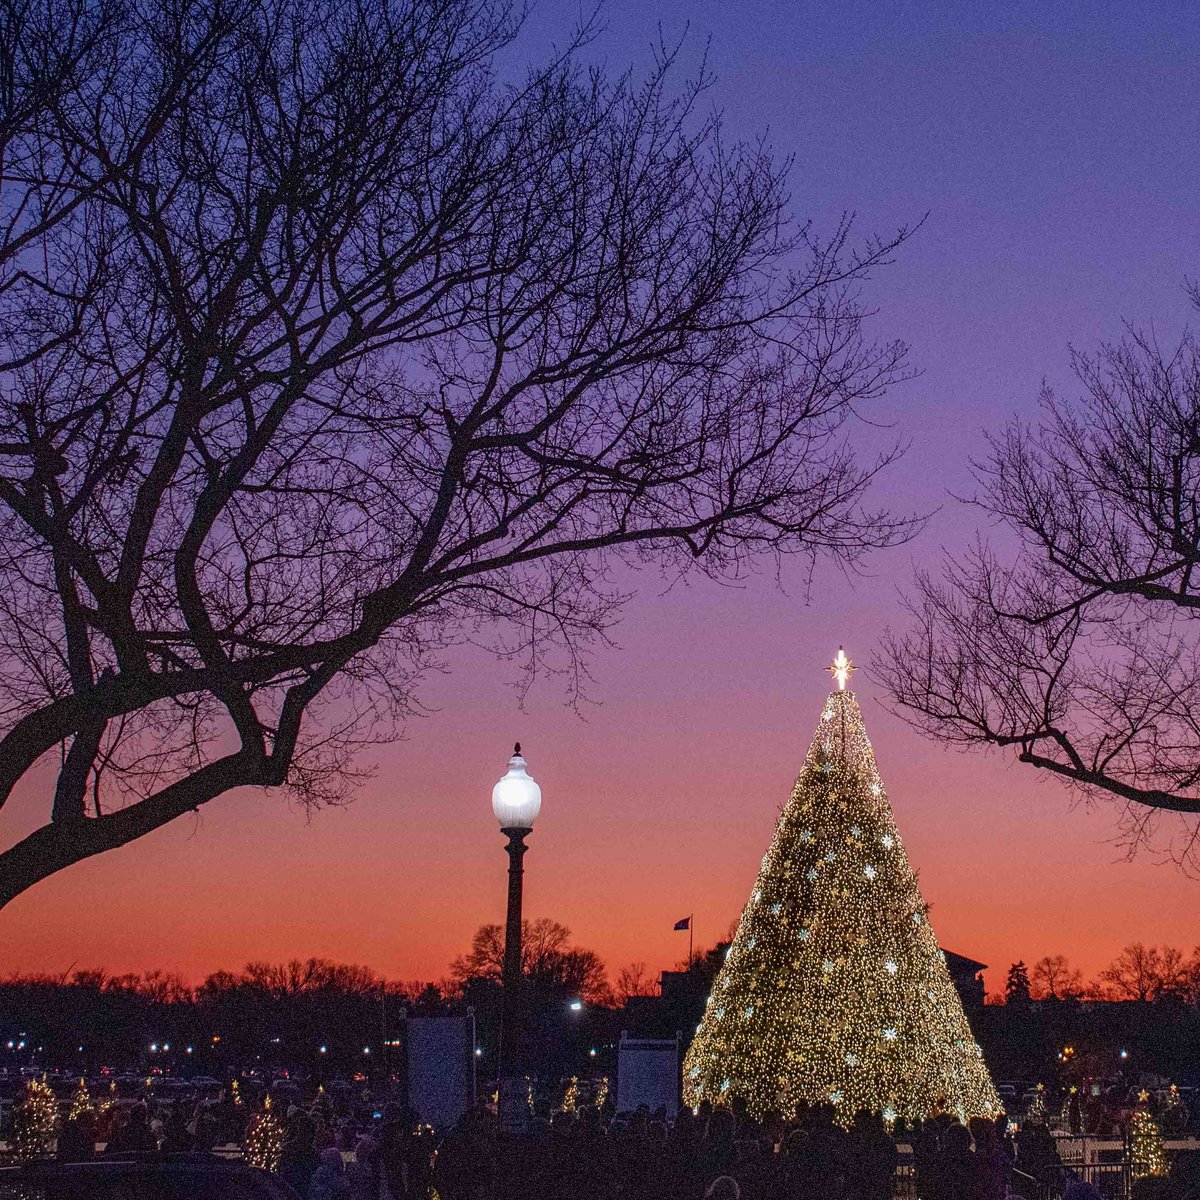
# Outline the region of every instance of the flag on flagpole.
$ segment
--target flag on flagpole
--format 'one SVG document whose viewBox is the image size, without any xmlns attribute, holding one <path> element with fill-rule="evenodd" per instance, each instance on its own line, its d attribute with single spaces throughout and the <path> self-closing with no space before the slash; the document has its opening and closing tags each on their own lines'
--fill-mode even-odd
<svg viewBox="0 0 1200 1200">
<path fill-rule="evenodd" d="M 676 922 L 673 928 L 676 931 L 690 930 L 691 927 L 692 917 L 690 916 Z"/>
</svg>

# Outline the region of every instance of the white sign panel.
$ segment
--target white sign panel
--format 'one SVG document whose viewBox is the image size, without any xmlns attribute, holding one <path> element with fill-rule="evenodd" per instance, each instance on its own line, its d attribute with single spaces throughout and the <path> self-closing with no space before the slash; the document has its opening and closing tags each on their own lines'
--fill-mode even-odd
<svg viewBox="0 0 1200 1200">
<path fill-rule="evenodd" d="M 632 1039 L 622 1035 L 618 1052 L 617 1089 L 617 1111 L 635 1111 L 644 1104 L 652 1114 L 660 1108 L 665 1108 L 668 1117 L 673 1118 L 679 1109 L 681 1089 L 679 1046 L 675 1039 L 665 1040 Z"/>
<path fill-rule="evenodd" d="M 441 1130 L 447 1129 L 471 1108 L 474 1101 L 474 1016 L 445 1018 L 409 1018 L 406 1023 L 408 1101 L 421 1120 Z"/>
</svg>

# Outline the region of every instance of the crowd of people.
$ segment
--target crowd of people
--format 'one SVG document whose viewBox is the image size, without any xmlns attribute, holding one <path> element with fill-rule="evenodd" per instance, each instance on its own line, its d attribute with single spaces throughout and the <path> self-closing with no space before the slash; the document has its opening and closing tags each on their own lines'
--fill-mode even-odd
<svg viewBox="0 0 1200 1200">
<path fill-rule="evenodd" d="M 1033 1121 L 1014 1133 L 1005 1119 L 962 1123 L 947 1115 L 889 1131 L 877 1115 L 859 1112 L 847 1130 L 835 1121 L 833 1108 L 819 1105 L 786 1122 L 774 1116 L 756 1122 L 741 1108 L 682 1110 L 672 1122 L 662 1113 L 614 1114 L 609 1107 L 582 1106 L 516 1132 L 501 1130 L 489 1109 L 475 1108 L 441 1137 L 398 1105 L 386 1104 L 380 1113 L 338 1115 L 320 1100 L 307 1109 L 294 1106 L 287 1112 L 276 1170 L 301 1200 L 534 1200 L 890 1200 L 898 1194 L 928 1200 L 1008 1200 L 1013 1197 L 1100 1200 L 1100 1192 L 1063 1172 L 1053 1135 Z M 209 1150 L 224 1140 L 239 1140 L 245 1133 L 247 1108 L 235 1106 L 179 1106 L 157 1114 L 139 1103 L 122 1115 L 105 1148 L 113 1152 Z M 1149 1179 L 1133 1194 L 1136 1200 L 1200 1200 L 1200 1170 L 1192 1183 Z M 86 1133 L 65 1128 L 59 1142 L 59 1157 L 84 1156 Z"/>
</svg>

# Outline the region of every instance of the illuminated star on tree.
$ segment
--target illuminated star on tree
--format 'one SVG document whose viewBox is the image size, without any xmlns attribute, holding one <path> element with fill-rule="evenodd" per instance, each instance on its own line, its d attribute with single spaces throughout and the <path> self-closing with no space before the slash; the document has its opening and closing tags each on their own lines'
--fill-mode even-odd
<svg viewBox="0 0 1200 1200">
<path fill-rule="evenodd" d="M 847 684 L 852 673 L 856 669 L 846 655 L 843 647 L 839 646 L 838 652 L 831 667 L 827 668 L 829 672 L 838 684 L 839 691 L 845 690 Z"/>
</svg>

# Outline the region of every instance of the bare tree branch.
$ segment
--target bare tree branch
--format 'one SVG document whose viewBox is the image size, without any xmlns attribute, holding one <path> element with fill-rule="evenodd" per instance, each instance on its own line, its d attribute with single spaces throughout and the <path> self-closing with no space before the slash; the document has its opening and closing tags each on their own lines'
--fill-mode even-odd
<svg viewBox="0 0 1200 1200">
<path fill-rule="evenodd" d="M 1065 780 L 1088 799 L 1108 798 L 1119 804 L 1122 837 L 1130 852 L 1155 840 L 1161 814 L 1181 815 L 1168 850 L 1185 868 L 1198 868 L 1200 793 L 1200 648 L 1193 622 L 1200 613 L 1200 353 L 1190 332 L 1169 350 L 1148 335 L 1132 330 L 1126 339 L 1092 354 L 1072 353 L 1082 396 L 1069 402 L 1044 389 L 1039 423 L 1015 422 L 993 440 L 989 458 L 976 469 L 982 493 L 972 501 L 1016 538 L 1016 553 L 1003 555 L 982 542 L 959 560 L 947 560 L 940 578 L 922 575 L 910 600 L 911 628 L 887 635 L 880 673 L 900 714 L 931 736 L 951 744 L 1012 748 L 1018 760 Z"/>
<path fill-rule="evenodd" d="M 521 24 L 503 0 L 251 0 L 105 0 L 96 7 L 66 0 L 33 25 L 10 5 L 0 19 L 14 61 L 58 64 L 2 80 L 0 203 L 9 225 L 0 258 L 0 646 L 7 672 L 0 714 L 0 803 L 44 754 L 66 748 L 45 825 L 0 854 L 0 903 L 69 863 L 129 841 L 237 786 L 284 787 L 311 805 L 347 799 L 362 744 L 388 736 L 418 704 L 418 680 L 446 647 L 472 639 L 581 687 L 589 645 L 604 638 L 622 603 L 609 567 L 620 560 L 735 579 L 760 555 L 829 556 L 845 564 L 911 535 L 915 523 L 865 506 L 867 487 L 894 455 L 857 463 L 845 427 L 906 372 L 904 346 L 870 342 L 858 287 L 908 236 L 853 241 L 849 219 L 823 240 L 785 212 L 783 165 L 757 146 L 732 145 L 698 105 L 706 79 L 676 87 L 670 53 L 641 82 L 582 69 L 573 47 L 514 81 L 493 65 Z"/>
</svg>

